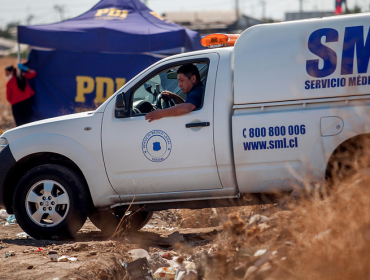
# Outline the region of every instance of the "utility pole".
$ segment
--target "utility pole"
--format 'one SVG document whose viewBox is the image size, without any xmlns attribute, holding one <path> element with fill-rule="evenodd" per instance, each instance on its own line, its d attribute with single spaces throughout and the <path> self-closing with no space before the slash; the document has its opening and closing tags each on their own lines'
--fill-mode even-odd
<svg viewBox="0 0 370 280">
<path fill-rule="evenodd" d="M 26 21 L 27 25 L 31 25 L 31 21 L 36 17 L 32 14 L 29 14 L 26 19 Z"/>
<path fill-rule="evenodd" d="M 300 19 L 303 19 L 303 0 L 299 0 L 299 7 Z"/>
<path fill-rule="evenodd" d="M 240 0 L 235 0 L 235 8 L 236 20 L 238 20 L 240 16 L 239 1 Z"/>
<path fill-rule="evenodd" d="M 65 6 L 59 5 L 54 5 L 54 10 L 56 10 L 59 14 L 61 22 L 62 21 L 64 20 L 64 16 Z"/>
<path fill-rule="evenodd" d="M 30 8 L 31 7 L 27 6 L 26 11 L 27 15 L 26 19 L 26 23 L 27 25 L 31 25 L 31 21 L 36 17 L 32 14 L 31 13 Z"/>
<path fill-rule="evenodd" d="M 262 20 L 266 19 L 266 0 L 262 0 L 260 1 L 262 8 Z"/>
</svg>

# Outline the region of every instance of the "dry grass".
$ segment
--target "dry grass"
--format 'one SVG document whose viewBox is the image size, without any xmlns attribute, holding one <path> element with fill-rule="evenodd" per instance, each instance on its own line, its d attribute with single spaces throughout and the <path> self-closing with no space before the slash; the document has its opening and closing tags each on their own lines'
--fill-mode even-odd
<svg viewBox="0 0 370 280">
<path fill-rule="evenodd" d="M 309 188 L 307 183 L 307 191 L 300 192 L 300 199 L 291 198 L 274 214 L 270 215 L 266 223 L 248 225 L 242 213 L 235 212 L 229 215 L 229 221 L 223 225 L 225 230 L 218 240 L 218 253 L 214 256 L 203 259 L 203 274 L 206 279 L 331 279 L 370 279 L 370 273 L 370 214 L 370 174 L 368 169 L 370 156 L 370 142 L 364 138 L 362 142 L 353 143 L 341 152 L 340 161 L 333 164 L 333 179 L 330 184 L 316 188 Z M 258 257 L 254 257 L 254 252 L 259 249 L 267 249 L 265 255 Z"/>
<path fill-rule="evenodd" d="M 230 213 L 238 212 L 241 217 L 245 220 L 265 209 L 270 207 L 273 205 L 257 205 L 253 206 L 214 208 L 195 210 L 190 210 L 186 209 L 182 210 L 171 210 L 175 215 L 177 219 L 177 224 L 175 225 L 181 228 L 200 228 L 217 226 L 227 221 L 228 217 Z"/>
</svg>

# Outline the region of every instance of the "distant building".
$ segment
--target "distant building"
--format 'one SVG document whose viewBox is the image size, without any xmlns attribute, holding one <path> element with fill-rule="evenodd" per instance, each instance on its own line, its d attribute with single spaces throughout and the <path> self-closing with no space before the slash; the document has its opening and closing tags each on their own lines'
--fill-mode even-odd
<svg viewBox="0 0 370 280">
<path fill-rule="evenodd" d="M 318 18 L 332 16 L 334 16 L 334 11 L 312 11 L 308 12 L 289 12 L 285 13 L 285 21 L 290 21 L 303 19 Z"/>
<path fill-rule="evenodd" d="M 265 23 L 264 21 L 253 18 L 245 15 L 241 15 L 238 20 L 235 11 L 206 11 L 202 12 L 169 12 L 162 15 L 169 20 L 187 28 L 197 31 L 202 35 L 205 35 L 213 33 L 240 33 L 246 29 L 254 25 L 259 24 Z"/>
<path fill-rule="evenodd" d="M 16 46 L 17 44 L 18 43 L 14 40 L 4 38 L 0 37 L 0 51 L 8 50 Z"/>
<path fill-rule="evenodd" d="M 0 37 L 0 57 L 7 56 L 13 53 L 17 53 L 18 52 L 18 48 L 17 41 Z M 26 50 L 27 48 L 27 46 L 22 44 L 20 46 L 20 51 L 22 52 Z"/>
<path fill-rule="evenodd" d="M 255 25 L 267 23 L 265 21 L 257 19 L 244 15 L 242 15 L 239 19 L 230 25 L 228 27 L 229 30 L 233 32 L 231 33 L 240 33 L 244 31 L 246 29 L 250 27 Z"/>
</svg>

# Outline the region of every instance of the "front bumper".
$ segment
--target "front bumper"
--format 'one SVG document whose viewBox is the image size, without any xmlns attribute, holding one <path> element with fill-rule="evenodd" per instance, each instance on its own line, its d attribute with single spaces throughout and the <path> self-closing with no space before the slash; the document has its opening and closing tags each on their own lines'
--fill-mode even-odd
<svg viewBox="0 0 370 280">
<path fill-rule="evenodd" d="M 16 162 L 11 152 L 9 145 L 8 144 L 0 153 L 0 207 L 5 207 L 5 189 L 4 182 L 9 170 Z"/>
</svg>

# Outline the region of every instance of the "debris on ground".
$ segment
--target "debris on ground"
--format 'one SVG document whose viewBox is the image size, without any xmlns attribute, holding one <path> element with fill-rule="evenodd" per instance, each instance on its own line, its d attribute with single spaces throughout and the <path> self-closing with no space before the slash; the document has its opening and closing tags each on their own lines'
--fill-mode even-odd
<svg viewBox="0 0 370 280">
<path fill-rule="evenodd" d="M 148 260 L 145 256 L 144 258 L 139 258 L 131 262 L 127 263 L 124 264 L 125 270 L 129 280 L 154 280 L 152 276 L 149 266 Z"/>
<path fill-rule="evenodd" d="M 0 220 L 5 220 L 10 216 L 5 209 L 1 210 L 0 211 Z"/>
<path fill-rule="evenodd" d="M 157 251 L 150 256 L 149 263 L 150 269 L 155 272 L 156 271 L 160 268 L 165 267 L 169 267 L 171 266 L 169 262 L 167 261 L 168 259 L 161 256 Z"/>
<path fill-rule="evenodd" d="M 58 255 L 57 251 L 51 250 L 48 252 L 48 257 L 49 257 L 51 261 L 58 261 Z"/>
<path fill-rule="evenodd" d="M 248 223 L 249 225 L 258 224 L 256 225 L 267 222 L 268 221 L 268 217 L 258 214 L 254 215 L 250 218 L 250 219 Z"/>
<path fill-rule="evenodd" d="M 1 210 L 1 211 L 5 211 L 6 212 L 1 212 L 0 215 L 1 215 L 0 219 L 2 220 L 6 220 L 6 222 L 1 223 L 5 226 L 12 225 L 16 224 L 16 220 L 15 215 L 11 215 L 7 214 L 7 212 L 5 210 Z"/>
<path fill-rule="evenodd" d="M 30 236 L 26 233 L 25 232 L 21 232 L 15 235 L 15 237 L 19 239 L 30 239 L 35 240 L 34 238 Z"/>
<path fill-rule="evenodd" d="M 165 280 L 175 279 L 176 274 L 176 270 L 174 267 L 170 266 L 171 267 L 163 267 L 158 269 L 153 275 L 154 279 Z"/>
<path fill-rule="evenodd" d="M 11 224 L 15 224 L 16 222 L 16 218 L 14 214 L 13 214 L 6 218 L 7 223 Z"/>
<path fill-rule="evenodd" d="M 69 261 L 73 262 L 79 260 L 75 257 L 65 256 L 65 255 L 60 257 L 56 260 L 59 262 L 65 262 Z"/>
<path fill-rule="evenodd" d="M 134 250 L 130 250 L 127 254 L 134 260 L 140 259 L 142 258 L 146 258 L 148 261 L 150 258 L 150 257 L 147 251 L 143 249 L 132 249 Z"/>
</svg>

